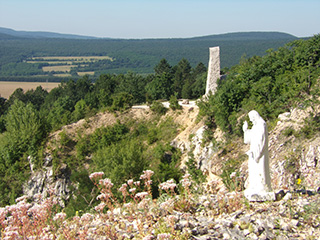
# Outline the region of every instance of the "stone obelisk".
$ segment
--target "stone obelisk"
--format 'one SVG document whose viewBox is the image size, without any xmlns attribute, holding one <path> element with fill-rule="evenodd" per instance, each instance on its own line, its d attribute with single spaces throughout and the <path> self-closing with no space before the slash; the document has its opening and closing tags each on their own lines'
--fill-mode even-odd
<svg viewBox="0 0 320 240">
<path fill-rule="evenodd" d="M 215 93 L 217 86 L 218 82 L 217 84 L 218 79 L 220 79 L 220 51 L 219 47 L 213 47 L 209 48 L 209 50 L 210 55 L 209 59 L 208 72 L 206 86 L 206 91 L 205 96 L 208 96 L 210 92 L 213 94 Z"/>
</svg>

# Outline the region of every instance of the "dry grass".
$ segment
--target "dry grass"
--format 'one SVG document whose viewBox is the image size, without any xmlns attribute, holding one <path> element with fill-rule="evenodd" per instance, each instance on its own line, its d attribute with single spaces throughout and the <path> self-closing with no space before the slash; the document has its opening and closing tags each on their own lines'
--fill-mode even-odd
<svg viewBox="0 0 320 240">
<path fill-rule="evenodd" d="M 35 57 L 28 60 L 27 63 L 33 64 L 40 63 L 46 63 L 50 65 L 51 66 L 46 66 L 42 67 L 42 71 L 46 73 L 51 72 L 63 72 L 67 73 L 70 72 L 71 68 L 81 66 L 79 67 L 83 67 L 88 66 L 88 63 L 93 62 L 95 62 L 101 60 L 108 60 L 113 61 L 112 57 L 106 56 L 49 56 L 45 57 Z M 89 75 L 94 75 L 94 71 L 89 71 L 85 72 L 78 72 L 79 77 L 80 76 Z M 67 77 L 71 75 L 64 75 L 59 74 L 54 76 L 58 76 Z"/>
<path fill-rule="evenodd" d="M 58 77 L 69 77 L 73 76 L 69 73 L 61 73 L 59 74 L 53 74 L 53 76 Z"/>
<path fill-rule="evenodd" d="M 41 61 L 52 60 L 67 61 L 88 62 L 102 60 L 113 60 L 111 57 L 107 56 L 77 56 L 48 56 L 46 57 L 35 57 L 31 59 L 34 60 Z"/>
<path fill-rule="evenodd" d="M 46 63 L 50 65 L 64 64 L 69 65 L 73 64 L 73 61 L 54 61 L 39 60 L 35 61 L 27 61 L 25 62 L 33 64 L 40 63 Z"/>
<path fill-rule="evenodd" d="M 5 98 L 8 99 L 11 94 L 18 88 L 22 88 L 25 91 L 32 89 L 36 89 L 39 85 L 40 86 L 48 91 L 49 91 L 58 86 L 60 83 L 56 82 L 58 83 L 34 82 L 12 82 L 0 81 L 0 96 Z"/>
<path fill-rule="evenodd" d="M 75 65 L 59 65 L 55 66 L 46 66 L 42 68 L 43 72 L 54 72 L 52 71 L 59 72 L 70 72 L 70 71 L 72 67 L 78 67 Z"/>
<path fill-rule="evenodd" d="M 86 72 L 78 72 L 76 73 L 80 76 L 89 75 L 94 75 L 95 72 L 93 71 L 90 71 Z"/>
</svg>

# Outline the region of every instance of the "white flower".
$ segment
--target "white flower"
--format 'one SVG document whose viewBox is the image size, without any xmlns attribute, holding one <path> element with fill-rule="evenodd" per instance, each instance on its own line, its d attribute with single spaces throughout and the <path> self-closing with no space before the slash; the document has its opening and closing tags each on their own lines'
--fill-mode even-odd
<svg viewBox="0 0 320 240">
<path fill-rule="evenodd" d="M 135 195 L 136 197 L 141 199 L 145 198 L 148 194 L 147 192 L 140 192 Z"/>
<path fill-rule="evenodd" d="M 99 182 L 100 184 L 105 186 L 106 188 L 110 188 L 114 185 L 113 184 L 109 178 L 105 178 L 107 179 L 100 179 Z"/>
<path fill-rule="evenodd" d="M 230 174 L 230 178 L 232 178 L 236 177 L 236 172 L 233 172 Z"/>
<path fill-rule="evenodd" d="M 81 216 L 81 221 L 85 222 L 89 222 L 93 217 L 93 215 L 89 213 L 85 213 L 85 214 Z"/>
<path fill-rule="evenodd" d="M 169 233 L 162 233 L 157 235 L 157 239 L 162 240 L 169 240 L 171 236 L 171 234 Z"/>
<path fill-rule="evenodd" d="M 62 212 L 59 213 L 58 213 L 54 216 L 53 220 L 55 221 L 60 220 L 64 220 L 66 218 L 66 214 Z"/>
<path fill-rule="evenodd" d="M 91 180 L 96 178 L 100 178 L 105 174 L 102 172 L 95 172 L 91 174 L 90 173 L 89 177 Z"/>
</svg>

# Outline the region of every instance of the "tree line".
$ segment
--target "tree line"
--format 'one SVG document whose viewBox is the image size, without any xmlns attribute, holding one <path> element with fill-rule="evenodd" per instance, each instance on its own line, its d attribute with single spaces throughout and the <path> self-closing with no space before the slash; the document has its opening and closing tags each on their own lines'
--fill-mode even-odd
<svg viewBox="0 0 320 240">
<path fill-rule="evenodd" d="M 320 35 L 316 35 L 308 40 L 295 40 L 276 50 L 269 49 L 264 57 L 256 56 L 249 58 L 242 58 L 239 64 L 231 68 L 228 72 L 227 79 L 220 82 L 216 93 L 209 97 L 208 101 L 203 101 L 199 104 L 201 114 L 207 117 L 208 121 L 208 126 L 212 128 L 218 126 L 227 133 L 241 135 L 242 133 L 241 127 L 244 120 L 242 116 L 253 109 L 257 110 L 264 119 L 271 122 L 277 118 L 279 114 L 298 106 L 307 106 L 309 101 L 314 101 L 319 95 L 319 89 L 318 84 L 320 73 Z"/>
<path fill-rule="evenodd" d="M 91 64 L 83 69 L 97 72 L 98 76 L 104 73 L 127 73 L 131 71 L 138 73 L 153 73 L 153 68 L 160 60 L 164 58 L 172 65 L 176 65 L 183 58 L 187 59 L 193 68 L 200 62 L 207 63 L 208 59 L 208 47 L 220 46 L 221 52 L 221 68 L 230 67 L 238 63 L 242 55 L 250 57 L 256 55 L 264 55 L 266 50 L 270 48 L 276 49 L 281 46 L 296 38 L 293 36 L 285 34 L 265 33 L 256 34 L 254 33 L 237 33 L 231 34 L 185 39 L 154 39 L 132 40 L 110 39 L 79 40 L 71 39 L 0 39 L 0 77 L 13 76 L 33 76 L 29 73 L 36 74 L 41 74 L 41 68 L 35 64 L 35 66 L 27 66 L 22 62 L 33 57 L 60 56 L 110 56 L 114 61 L 112 62 L 103 60 Z M 34 65 L 29 62 L 28 65 Z"/>
</svg>

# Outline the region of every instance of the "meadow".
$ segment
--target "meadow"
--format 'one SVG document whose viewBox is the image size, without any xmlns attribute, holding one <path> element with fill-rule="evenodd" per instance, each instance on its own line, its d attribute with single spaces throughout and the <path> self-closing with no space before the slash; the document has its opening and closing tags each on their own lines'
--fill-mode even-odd
<svg viewBox="0 0 320 240">
<path fill-rule="evenodd" d="M 25 92 L 28 90 L 34 89 L 35 90 L 38 86 L 42 86 L 42 88 L 48 91 L 49 91 L 58 86 L 61 83 L 56 82 L 52 83 L 53 82 L 14 82 L 0 81 L 0 96 L 4 98 L 8 99 L 13 92 L 18 88 L 22 88 Z"/>
</svg>

